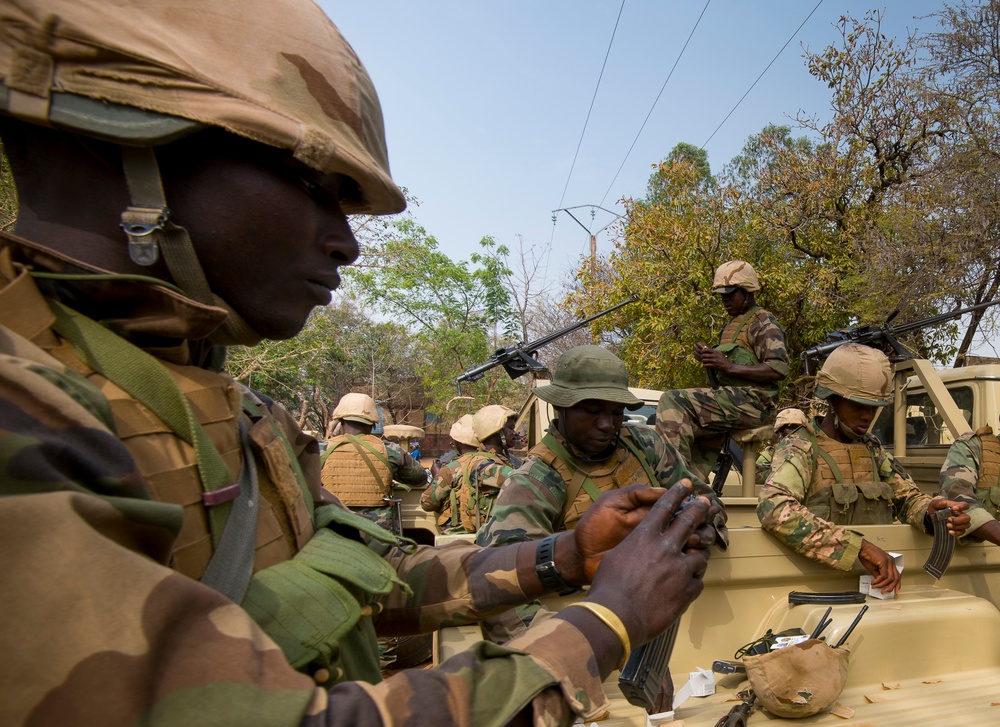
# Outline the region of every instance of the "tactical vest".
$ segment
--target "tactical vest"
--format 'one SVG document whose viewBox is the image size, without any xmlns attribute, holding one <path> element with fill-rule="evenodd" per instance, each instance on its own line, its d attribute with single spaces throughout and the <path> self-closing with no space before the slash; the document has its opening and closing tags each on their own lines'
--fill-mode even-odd
<svg viewBox="0 0 1000 727">
<path fill-rule="evenodd" d="M 982 460 L 980 465 L 977 486 L 977 498 L 986 510 L 995 518 L 1000 517 L 1000 440 L 992 431 L 991 427 L 983 427 L 975 433 L 979 436 L 982 448 Z"/>
<path fill-rule="evenodd" d="M 375 507 L 384 506 L 383 498 L 390 496 L 393 478 L 389 463 L 385 443 L 379 438 L 371 434 L 362 436 L 354 435 L 343 435 L 329 440 L 322 472 L 322 486 L 334 494 L 348 507 Z"/>
<path fill-rule="evenodd" d="M 843 443 L 830 438 L 824 438 L 821 446 L 816 436 L 802 428 L 798 431 L 807 435 L 813 447 L 813 475 L 811 484 L 804 503 L 809 510 L 821 518 L 838 525 L 892 524 L 894 520 L 892 487 L 880 479 L 874 451 L 862 442 Z"/>
<path fill-rule="evenodd" d="M 633 440 L 627 425 L 620 430 L 620 445 L 609 459 L 602 462 L 585 463 L 572 456 L 561 442 L 549 433 L 528 453 L 556 470 L 566 485 L 566 495 L 561 516 L 561 523 L 555 523 L 555 530 L 572 530 L 582 515 L 602 493 L 634 484 L 644 484 L 648 486 L 658 486 L 658 481 L 644 453 Z"/>
<path fill-rule="evenodd" d="M 461 463 L 460 484 L 452 491 L 457 493 L 457 511 L 460 517 L 460 523 L 465 532 L 476 533 L 478 528 L 490 518 L 492 511 L 502 480 L 498 481 L 497 486 L 484 486 L 479 477 L 474 484 L 472 478 L 473 470 L 478 466 L 484 466 L 494 463 L 509 466 L 508 462 L 501 456 L 492 450 L 487 452 L 479 451 L 469 453 L 458 459 Z"/>
<path fill-rule="evenodd" d="M 327 530 L 325 526 L 335 521 L 393 543 L 396 539 L 370 522 L 332 505 L 316 509 L 289 441 L 272 418 L 228 377 L 191 366 L 181 366 L 155 360 L 176 384 L 228 471 L 230 482 L 237 477 L 242 460 L 238 421 L 247 425 L 249 445 L 255 461 L 258 486 L 256 535 L 252 567 L 254 574 L 241 605 L 282 649 L 290 663 L 328 685 L 342 680 L 359 679 L 375 683 L 381 679 L 372 616 L 375 598 L 400 584 L 390 565 L 364 545 Z M 108 399 L 118 435 L 131 454 L 147 483 L 152 500 L 180 505 L 185 517 L 171 556 L 170 567 L 194 579 L 201 579 L 212 557 L 219 521 L 210 510 L 225 511 L 231 504 L 204 491 L 195 448 L 140 401 L 87 363 L 73 346 L 92 342 L 87 326 L 98 325 L 80 316 L 81 333 L 73 334 L 74 345 L 55 333 L 62 334 L 53 311 L 23 268 L 10 264 L 9 249 L 0 248 L 0 279 L 9 281 L 0 290 L 0 322 L 83 376 Z"/>
<path fill-rule="evenodd" d="M 735 364 L 748 366 L 759 364 L 760 361 L 754 351 L 748 337 L 747 328 L 749 323 L 761 308 L 755 305 L 750 308 L 740 317 L 734 318 L 725 326 L 720 337 L 720 343 L 714 348 L 725 354 L 727 358 Z M 759 385 L 746 379 L 730 375 L 718 370 L 712 370 L 720 386 L 757 386 Z"/>
</svg>

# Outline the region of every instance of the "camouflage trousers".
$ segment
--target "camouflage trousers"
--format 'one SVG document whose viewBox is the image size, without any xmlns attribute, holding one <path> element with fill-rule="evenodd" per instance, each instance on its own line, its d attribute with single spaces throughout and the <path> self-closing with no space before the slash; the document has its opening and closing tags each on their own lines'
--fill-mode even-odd
<svg viewBox="0 0 1000 727">
<path fill-rule="evenodd" d="M 753 387 L 722 386 L 717 389 L 707 388 L 679 389 L 664 391 L 658 405 L 656 427 L 661 436 L 676 448 L 693 473 L 706 481 L 717 456 L 719 443 L 701 445 L 695 440 L 736 430 L 755 428 L 773 423 L 776 412 L 774 402 L 764 390 Z"/>
</svg>

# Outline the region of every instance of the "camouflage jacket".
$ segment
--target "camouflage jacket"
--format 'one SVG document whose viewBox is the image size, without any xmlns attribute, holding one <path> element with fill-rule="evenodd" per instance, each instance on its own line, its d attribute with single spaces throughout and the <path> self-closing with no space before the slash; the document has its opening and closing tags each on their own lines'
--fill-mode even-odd
<svg viewBox="0 0 1000 727">
<path fill-rule="evenodd" d="M 759 495 L 757 513 L 763 527 L 792 550 L 815 561 L 845 571 L 851 570 L 857 560 L 864 534 L 832 523 L 814 514 L 805 505 L 812 488 L 817 455 L 804 428 L 799 428 L 780 442 L 774 450 L 770 473 Z M 920 492 L 911 478 L 893 456 L 884 450 L 876 438 L 869 434 L 863 440 L 873 455 L 878 467 L 878 477 L 892 489 L 892 509 L 897 519 L 927 532 L 924 518 L 931 498 Z M 817 423 L 813 428 L 820 446 L 827 437 Z"/>
<path fill-rule="evenodd" d="M 758 363 L 763 363 L 784 377 L 789 373 L 789 362 L 786 346 L 786 336 L 776 318 L 769 312 L 763 309 L 758 309 L 745 324 L 745 339 Z M 729 322 L 720 337 L 721 343 L 731 343 L 731 339 L 736 340 L 734 327 L 742 318 L 738 316 Z M 749 383 L 743 384 L 765 389 L 772 398 L 777 396 L 778 388 L 776 384 L 761 385 Z M 722 381 L 723 386 L 729 382 Z"/>
<path fill-rule="evenodd" d="M 420 499 L 421 508 L 428 512 L 439 513 L 436 523 L 441 533 L 465 532 L 459 521 L 457 510 L 457 493 L 453 492 L 460 484 L 461 480 L 462 464 L 461 459 L 471 453 L 461 455 L 441 466 L 437 474 L 431 483 L 422 493 Z M 454 493 L 455 509 L 451 506 Z"/>
<path fill-rule="evenodd" d="M 521 466 L 509 476 L 497 497 L 492 517 L 479 531 L 476 542 L 485 546 L 540 539 L 557 530 L 566 504 L 567 484 L 555 469 L 530 454 Z M 633 440 L 644 453 L 661 486 L 668 487 L 687 477 L 694 485 L 694 492 L 718 500 L 707 485 L 696 478 L 687 468 L 674 447 L 669 444 L 651 427 L 639 424 L 628 424 Z M 718 515 L 715 523 L 720 547 L 727 548 L 728 534 L 725 526 L 726 516 L 724 511 Z M 554 420 L 547 432 L 556 437 L 572 455 L 576 450 L 560 435 Z M 620 450 L 626 445 L 619 443 Z"/>
<path fill-rule="evenodd" d="M 449 519 L 443 523 L 439 520 L 439 526 L 446 527 L 448 532 L 463 532 L 474 533 L 480 525 L 488 519 L 497 493 L 507 478 L 514 470 L 506 456 L 491 449 L 486 451 L 469 452 L 454 460 L 443 468 L 433 483 L 421 496 L 421 505 L 425 510 L 434 512 L 448 510 Z M 450 525 L 452 518 L 450 498 L 454 489 L 459 521 L 458 526 Z"/>
<path fill-rule="evenodd" d="M 940 472 L 940 492 L 945 498 L 969 503 L 970 507 L 965 511 L 970 517 L 970 524 L 961 542 L 967 542 L 967 536 L 996 518 L 999 509 L 998 503 L 993 501 L 994 496 L 1000 499 L 1000 481 L 990 488 L 982 488 L 979 484 L 981 465 L 983 461 L 983 438 L 989 436 L 996 442 L 996 436 L 990 430 L 964 434 L 953 443 Z"/>
<path fill-rule="evenodd" d="M 187 520 L 187 507 L 153 500 L 147 477 L 117 434 L 119 422 L 101 391 L 47 352 L 65 345 L 44 323 L 51 315 L 32 278 L 17 261 L 33 256 L 37 267 L 56 258 L 31 254 L 31 245 L 5 235 L 0 244 L 0 481 L 0 566 L 5 586 L 0 615 L 9 627 L 0 634 L 0 724 L 197 724 L 211 718 L 231 723 L 290 725 L 373 725 L 417 719 L 428 724 L 471 725 L 472 715 L 491 715 L 493 724 L 504 723 L 527 706 L 538 725 L 571 724 L 574 713 L 590 719 L 607 705 L 586 637 L 560 618 L 502 648 L 483 645 L 452 658 L 436 669 L 402 672 L 379 684 L 342 682 L 327 690 L 291 667 L 281 650 L 243 609 L 207 586 L 166 566 Z M 391 549 L 383 554 L 402 584 L 378 598 L 372 621 L 379 634 L 398 635 L 473 622 L 522 602 L 516 551 L 484 551 L 466 543 L 441 548 Z M 92 305 L 103 296 L 120 313 L 123 293 L 143 315 L 144 330 L 158 322 L 174 333 L 218 318 L 217 313 L 163 288 L 118 280 L 79 283 L 89 294 L 78 298 Z M 318 447 L 277 407 L 264 414 L 288 432 L 293 458 L 287 466 L 300 466 L 317 501 L 320 497 Z M 189 362 L 195 347 L 183 342 L 170 353 Z M 65 264 L 59 272 L 88 272 Z M 287 496 L 303 498 L 297 487 Z"/>
</svg>

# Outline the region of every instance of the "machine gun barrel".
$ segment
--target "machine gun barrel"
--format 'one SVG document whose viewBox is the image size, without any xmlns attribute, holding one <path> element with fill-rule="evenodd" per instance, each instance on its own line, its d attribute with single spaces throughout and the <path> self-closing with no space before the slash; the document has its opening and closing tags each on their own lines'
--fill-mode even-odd
<svg viewBox="0 0 1000 727">
<path fill-rule="evenodd" d="M 957 310 L 932 316 L 896 326 L 889 325 L 899 311 L 894 311 L 881 326 L 865 325 L 839 329 L 829 334 L 826 341 L 803 351 L 802 356 L 807 373 L 809 360 L 824 357 L 840 346 L 852 342 L 866 345 L 889 344 L 897 355 L 909 357 L 896 338 L 897 334 L 917 330 L 955 319 L 967 313 L 981 310 L 1000 303 L 1000 299 L 995 299 Z"/>
<path fill-rule="evenodd" d="M 456 378 L 461 396 L 461 382 L 466 381 L 473 382 L 482 378 L 486 372 L 499 365 L 503 366 L 511 378 L 516 378 L 530 371 L 547 371 L 546 367 L 534 356 L 539 349 L 564 336 L 585 326 L 595 320 L 638 300 L 638 294 L 633 296 L 617 304 L 547 335 L 530 342 L 513 344 L 497 350 L 487 362 L 465 371 Z"/>
</svg>

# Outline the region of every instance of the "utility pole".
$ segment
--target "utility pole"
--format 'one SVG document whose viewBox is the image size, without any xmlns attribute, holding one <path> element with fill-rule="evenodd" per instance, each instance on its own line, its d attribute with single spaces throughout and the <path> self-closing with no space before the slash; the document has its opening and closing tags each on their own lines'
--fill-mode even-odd
<svg viewBox="0 0 1000 727">
<path fill-rule="evenodd" d="M 555 225 L 558 212 L 565 212 L 586 231 L 589 237 L 590 249 L 591 272 L 596 272 L 597 245 L 597 235 L 609 227 L 622 216 L 612 211 L 597 205 L 581 205 L 568 208 L 560 208 L 552 210 L 552 219 L 553 225 Z M 595 210 L 599 209 L 615 216 L 612 220 L 598 230 L 592 232 L 589 227 L 582 222 L 573 214 L 573 210 L 577 210 L 583 208 L 590 208 L 592 224 L 596 215 Z"/>
</svg>

